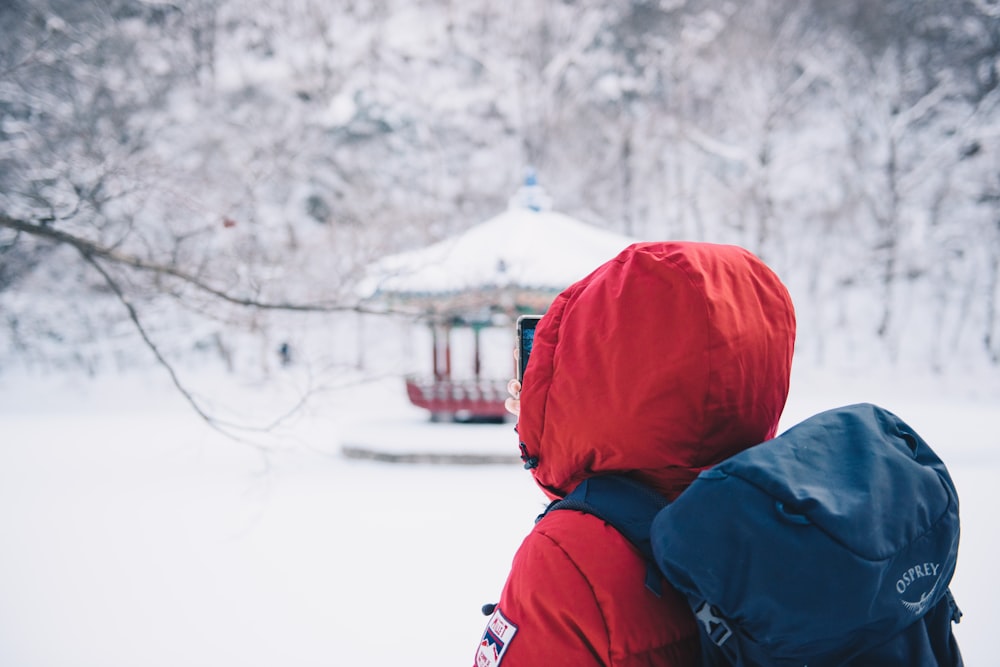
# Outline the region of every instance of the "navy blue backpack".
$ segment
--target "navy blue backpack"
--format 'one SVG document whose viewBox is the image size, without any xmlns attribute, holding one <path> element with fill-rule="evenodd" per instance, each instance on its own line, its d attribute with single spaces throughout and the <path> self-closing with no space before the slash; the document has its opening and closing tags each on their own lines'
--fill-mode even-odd
<svg viewBox="0 0 1000 667">
<path fill-rule="evenodd" d="M 547 511 L 569 508 L 593 514 L 613 525 L 641 551 L 649 564 L 646 584 L 657 593 L 661 574 L 687 598 L 701 629 L 703 666 L 860 667 L 951 667 L 964 665 L 951 629 L 961 616 L 948 587 L 955 569 L 959 537 L 958 497 L 945 465 L 912 429 L 890 412 L 867 403 L 826 411 L 805 421 L 776 438 L 742 452 L 702 473 L 672 504 L 627 476 L 600 476 L 583 481 L 567 498 L 553 503 Z"/>
</svg>

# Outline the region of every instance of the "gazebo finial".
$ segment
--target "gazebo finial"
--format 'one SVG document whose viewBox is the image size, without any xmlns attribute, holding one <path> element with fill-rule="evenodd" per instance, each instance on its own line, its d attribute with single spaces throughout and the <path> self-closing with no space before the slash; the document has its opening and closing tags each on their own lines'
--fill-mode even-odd
<svg viewBox="0 0 1000 667">
<path fill-rule="evenodd" d="M 525 170 L 524 182 L 509 202 L 509 208 L 514 209 L 523 208 L 538 212 L 551 209 L 552 201 L 545 191 L 538 183 L 537 173 L 534 167 L 529 166 Z"/>
</svg>

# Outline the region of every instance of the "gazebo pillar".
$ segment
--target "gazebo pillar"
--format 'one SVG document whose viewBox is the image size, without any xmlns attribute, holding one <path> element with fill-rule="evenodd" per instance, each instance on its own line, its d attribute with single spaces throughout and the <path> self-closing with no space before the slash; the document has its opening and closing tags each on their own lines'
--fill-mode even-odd
<svg viewBox="0 0 1000 667">
<path fill-rule="evenodd" d="M 473 326 L 474 346 L 474 376 L 477 381 L 481 379 L 481 372 L 482 368 L 481 357 L 481 327 L 476 325 Z"/>
<path fill-rule="evenodd" d="M 450 343 L 451 329 L 450 325 L 442 325 L 438 323 L 431 322 L 430 326 L 432 335 L 432 360 L 435 380 L 450 380 L 451 376 L 451 350 Z"/>
</svg>

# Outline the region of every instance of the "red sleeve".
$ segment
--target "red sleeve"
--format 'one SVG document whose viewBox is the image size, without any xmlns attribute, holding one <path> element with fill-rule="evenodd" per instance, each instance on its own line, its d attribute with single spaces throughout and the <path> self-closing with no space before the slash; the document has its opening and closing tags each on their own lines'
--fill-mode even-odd
<svg viewBox="0 0 1000 667">
<path fill-rule="evenodd" d="M 501 664 L 505 667 L 550 667 L 563 664 L 583 667 L 608 665 L 607 629 L 591 588 L 576 565 L 556 542 L 539 531 L 534 531 L 525 540 L 516 555 L 497 608 L 488 625 L 477 655 L 476 667 L 494 667 Z M 496 650 L 490 626 L 497 622 L 511 626 L 506 628 L 507 642 Z M 499 635 L 505 628 L 500 624 L 493 635 Z"/>
<path fill-rule="evenodd" d="M 476 667 L 549 667 L 561 665 L 613 667 L 637 665 L 664 667 L 687 667 L 698 664 L 698 638 L 694 619 L 680 595 L 665 583 L 664 595 L 657 599 L 644 586 L 646 563 L 618 532 L 594 516 L 561 510 L 548 515 L 523 542 L 514 559 L 500 602 L 489 622 L 477 652 Z"/>
</svg>

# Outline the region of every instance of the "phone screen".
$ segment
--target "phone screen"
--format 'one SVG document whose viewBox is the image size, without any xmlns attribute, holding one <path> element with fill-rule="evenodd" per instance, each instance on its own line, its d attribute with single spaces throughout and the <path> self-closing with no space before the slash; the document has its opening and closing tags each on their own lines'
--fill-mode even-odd
<svg viewBox="0 0 1000 667">
<path fill-rule="evenodd" d="M 534 315 L 525 315 L 518 318 L 517 323 L 518 359 L 517 379 L 522 382 L 524 374 L 533 345 L 535 328 L 542 316 Z"/>
</svg>

